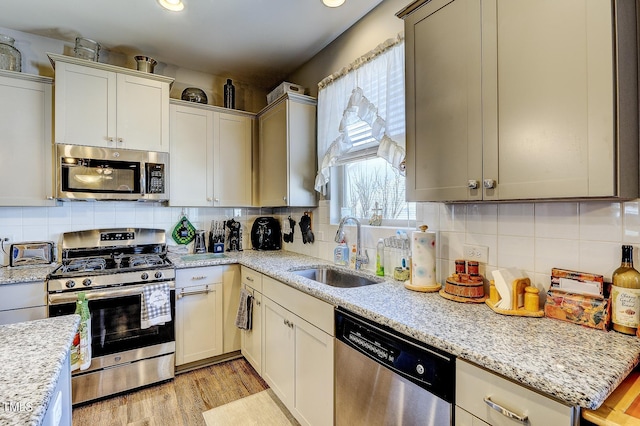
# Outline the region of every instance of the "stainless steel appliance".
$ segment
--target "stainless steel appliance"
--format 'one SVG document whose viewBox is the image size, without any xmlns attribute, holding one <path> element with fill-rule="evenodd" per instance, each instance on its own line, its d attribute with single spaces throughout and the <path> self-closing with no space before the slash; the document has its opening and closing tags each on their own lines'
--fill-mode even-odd
<svg viewBox="0 0 640 426">
<path fill-rule="evenodd" d="M 169 199 L 168 183 L 169 153 L 153 152 L 124 149 L 114 149 L 74 145 L 56 144 L 56 172 L 57 186 L 56 195 L 58 199 L 77 200 L 127 200 L 150 201 L 165 201 Z"/>
<path fill-rule="evenodd" d="M 335 424 L 339 426 L 359 424 L 374 425 L 431 425 L 436 426 L 453 425 L 453 409 L 455 378 L 455 357 L 444 352 L 365 319 L 341 308 L 336 308 L 336 323 L 335 370 Z"/>
<path fill-rule="evenodd" d="M 10 266 L 37 265 L 47 265 L 55 262 L 55 246 L 53 242 L 22 242 L 20 243 L 15 243 L 10 245 Z"/>
<path fill-rule="evenodd" d="M 63 233 L 61 245 L 61 264 L 47 278 L 49 316 L 60 316 L 74 313 L 78 292 L 85 292 L 91 316 L 91 335 L 92 362 L 88 370 L 72 372 L 72 403 L 77 404 L 168 379 L 174 378 L 175 340 L 175 269 L 166 256 L 165 231 L 160 229 L 130 228 L 116 228 Z M 142 292 L 145 286 L 166 282 L 170 289 L 171 321 L 145 328 L 141 328 Z"/>
</svg>

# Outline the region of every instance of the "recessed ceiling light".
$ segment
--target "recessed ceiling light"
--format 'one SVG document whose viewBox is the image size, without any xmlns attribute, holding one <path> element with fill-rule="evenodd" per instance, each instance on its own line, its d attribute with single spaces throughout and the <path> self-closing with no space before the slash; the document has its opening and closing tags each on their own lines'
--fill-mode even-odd
<svg viewBox="0 0 640 426">
<path fill-rule="evenodd" d="M 345 0 L 322 0 L 324 5 L 328 7 L 337 7 L 342 5 L 343 3 L 344 5 Z"/>
<path fill-rule="evenodd" d="M 184 9 L 184 5 L 181 0 L 158 0 L 158 3 L 164 8 L 171 11 L 181 11 Z"/>
</svg>

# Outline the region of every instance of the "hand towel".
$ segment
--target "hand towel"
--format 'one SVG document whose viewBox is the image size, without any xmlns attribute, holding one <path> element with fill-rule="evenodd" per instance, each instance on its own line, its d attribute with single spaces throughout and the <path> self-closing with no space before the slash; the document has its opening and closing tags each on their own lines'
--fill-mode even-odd
<svg viewBox="0 0 640 426">
<path fill-rule="evenodd" d="M 252 301 L 253 297 L 251 293 L 247 290 L 243 288 L 240 293 L 240 298 L 235 324 L 239 329 L 247 330 L 251 330 L 252 326 Z"/>
<path fill-rule="evenodd" d="M 171 315 L 170 290 L 168 283 L 161 283 L 144 286 L 142 293 L 141 320 L 141 328 L 145 329 L 155 325 L 163 325 L 164 323 L 172 320 Z"/>
</svg>

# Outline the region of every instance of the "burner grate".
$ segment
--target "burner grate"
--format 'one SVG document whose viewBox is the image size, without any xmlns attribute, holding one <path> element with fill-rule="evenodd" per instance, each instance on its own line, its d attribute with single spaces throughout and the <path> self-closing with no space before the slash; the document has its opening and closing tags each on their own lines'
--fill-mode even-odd
<svg viewBox="0 0 640 426">
<path fill-rule="evenodd" d="M 81 272 L 100 271 L 106 269 L 106 260 L 103 258 L 86 258 L 82 259 L 72 259 L 66 264 L 62 266 L 62 272 L 66 273 L 73 272 Z"/>
</svg>

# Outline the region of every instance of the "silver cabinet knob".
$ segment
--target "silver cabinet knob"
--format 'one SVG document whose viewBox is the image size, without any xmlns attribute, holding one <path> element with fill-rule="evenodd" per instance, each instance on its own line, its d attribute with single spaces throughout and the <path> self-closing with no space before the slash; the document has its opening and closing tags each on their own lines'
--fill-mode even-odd
<svg viewBox="0 0 640 426">
<path fill-rule="evenodd" d="M 478 181 L 471 179 L 473 180 L 468 180 L 468 188 L 471 189 L 478 189 L 479 185 Z"/>
<path fill-rule="evenodd" d="M 212 199 L 211 197 L 207 197 L 206 199 L 209 203 L 210 201 L 211 203 Z"/>
<path fill-rule="evenodd" d="M 496 187 L 496 181 L 493 179 L 484 179 L 483 184 L 484 188 L 487 189 L 492 189 Z"/>
<path fill-rule="evenodd" d="M 114 142 L 114 138 L 112 137 L 107 137 L 107 141 L 110 142 Z"/>
<path fill-rule="evenodd" d="M 219 198 L 214 198 L 214 202 L 218 203 L 220 201 Z"/>
</svg>

